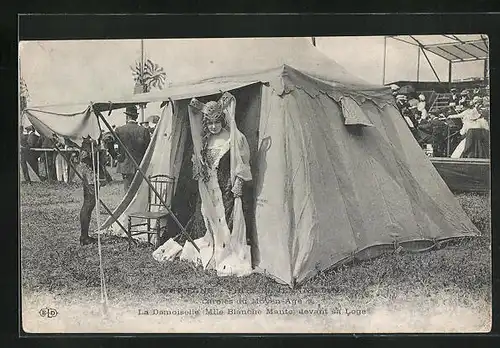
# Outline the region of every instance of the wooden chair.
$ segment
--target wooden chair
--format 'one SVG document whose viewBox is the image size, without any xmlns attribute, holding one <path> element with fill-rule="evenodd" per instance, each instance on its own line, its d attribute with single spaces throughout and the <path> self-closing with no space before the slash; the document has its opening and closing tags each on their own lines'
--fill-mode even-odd
<svg viewBox="0 0 500 348">
<path fill-rule="evenodd" d="M 128 230 L 129 250 L 132 243 L 132 237 L 137 235 L 148 234 L 148 242 L 151 242 L 151 236 L 156 235 L 155 249 L 159 246 L 159 239 L 162 231 L 167 231 L 167 224 L 165 220 L 165 226 L 161 226 L 161 220 L 167 217 L 169 213 L 152 189 L 149 186 L 148 195 L 148 211 L 136 212 L 129 214 L 128 219 Z M 175 179 L 168 175 L 159 174 L 159 175 L 148 176 L 152 185 L 161 196 L 165 202 L 169 202 L 172 194 L 175 181 Z M 137 230 L 141 226 L 147 226 L 146 230 Z M 151 224 L 154 219 L 156 223 L 153 230 Z M 138 223 L 133 224 L 133 219 L 141 221 Z"/>
</svg>

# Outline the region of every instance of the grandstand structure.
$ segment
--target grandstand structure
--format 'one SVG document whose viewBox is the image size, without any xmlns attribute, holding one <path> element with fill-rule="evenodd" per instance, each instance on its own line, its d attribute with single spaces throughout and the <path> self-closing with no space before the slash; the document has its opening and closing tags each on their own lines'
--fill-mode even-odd
<svg viewBox="0 0 500 348">
<path fill-rule="evenodd" d="M 417 81 L 404 81 L 405 84 L 411 85 L 417 90 L 425 95 L 429 106 L 429 112 L 436 112 L 447 105 L 450 95 L 449 91 L 453 87 L 461 89 L 475 87 L 483 87 L 488 85 L 489 55 L 489 48 L 488 37 L 485 35 L 398 35 L 384 37 L 384 51 L 383 80 L 385 85 L 386 47 L 386 43 L 388 39 L 395 40 L 418 47 L 417 74 Z M 470 61 L 484 61 L 484 75 L 482 79 L 476 79 L 472 78 L 459 81 L 452 81 L 452 74 L 454 65 Z M 428 56 L 429 52 L 448 61 L 448 80 L 444 81 L 440 78 Z M 432 70 L 437 82 L 420 82 L 420 54 L 422 54 Z M 403 81 L 391 82 L 400 85 L 404 82 Z M 422 84 L 429 85 L 425 87 Z"/>
</svg>

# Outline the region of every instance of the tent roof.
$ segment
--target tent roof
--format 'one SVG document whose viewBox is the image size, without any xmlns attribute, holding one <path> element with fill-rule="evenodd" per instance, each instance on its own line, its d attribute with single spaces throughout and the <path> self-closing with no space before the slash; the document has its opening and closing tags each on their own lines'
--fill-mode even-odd
<svg viewBox="0 0 500 348">
<path fill-rule="evenodd" d="M 431 36 L 419 35 L 400 35 L 396 36 L 389 36 L 390 38 L 407 43 L 408 44 L 420 47 L 451 62 L 462 62 L 488 59 L 488 54 L 489 50 L 488 39 L 486 35 L 435 35 Z"/>
<path fill-rule="evenodd" d="M 328 70 L 323 75 L 318 71 L 311 71 L 311 69 L 302 69 L 289 66 L 285 64 L 275 68 L 250 72 L 228 76 L 218 76 L 202 80 L 186 82 L 169 86 L 163 90 L 140 94 L 135 94 L 102 100 L 94 100 L 87 104 L 76 104 L 32 106 L 25 110 L 35 110 L 47 113 L 65 115 L 69 115 L 83 112 L 89 108 L 90 103 L 96 110 L 101 112 L 124 108 L 128 105 L 133 105 L 167 101 L 168 100 L 180 100 L 211 95 L 244 87 L 252 84 L 274 82 L 281 77 L 292 74 L 293 71 L 297 71 L 321 84 L 335 88 L 340 88 L 347 92 L 360 93 L 368 91 L 376 91 L 377 96 L 383 97 L 384 93 L 380 91 L 390 90 L 384 86 L 374 86 L 355 78 L 351 79 L 343 75 L 338 79 Z M 336 63 L 332 61 L 334 65 L 330 67 L 335 69 Z"/>
</svg>

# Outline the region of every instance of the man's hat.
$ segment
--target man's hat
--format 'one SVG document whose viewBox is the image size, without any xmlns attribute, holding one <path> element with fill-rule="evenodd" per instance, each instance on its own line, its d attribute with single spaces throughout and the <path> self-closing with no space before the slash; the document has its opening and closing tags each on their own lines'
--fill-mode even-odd
<svg viewBox="0 0 500 348">
<path fill-rule="evenodd" d="M 407 99 L 406 95 L 400 94 L 399 93 L 396 97 L 396 99 L 400 100 L 398 99 L 403 99 L 403 100 Z"/>
<path fill-rule="evenodd" d="M 469 93 L 469 91 L 465 89 L 465 91 L 464 89 L 461 93 L 461 95 L 468 95 Z"/>
<path fill-rule="evenodd" d="M 455 92 L 458 90 L 455 88 L 451 88 L 450 90 L 451 92 Z"/>
<path fill-rule="evenodd" d="M 472 101 L 472 104 L 481 104 L 483 102 L 483 98 L 479 97 L 480 96 L 475 96 Z"/>
<path fill-rule="evenodd" d="M 138 115 L 137 109 L 135 105 L 131 105 L 133 106 L 127 106 L 125 112 L 124 112 L 126 115 L 131 117 L 135 119 L 139 116 Z"/>
</svg>

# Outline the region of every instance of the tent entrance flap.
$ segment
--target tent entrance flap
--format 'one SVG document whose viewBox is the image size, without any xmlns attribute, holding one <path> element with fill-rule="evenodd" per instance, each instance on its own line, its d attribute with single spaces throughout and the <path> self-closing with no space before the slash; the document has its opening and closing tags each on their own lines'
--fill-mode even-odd
<svg viewBox="0 0 500 348">
<path fill-rule="evenodd" d="M 159 200 L 179 227 L 181 232 L 194 247 L 195 247 L 198 252 L 200 250 L 194 241 L 189 235 L 184 228 L 163 198 L 149 180 L 146 176 L 127 148 L 122 142 L 110 125 L 108 121 L 104 117 L 100 111 L 93 109 L 98 118 L 100 118 L 114 137 L 120 144 L 123 148 L 131 160 L 138 173 L 140 174 L 143 180 L 147 183 L 149 187 L 153 192 Z"/>
</svg>

